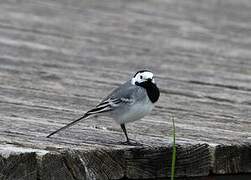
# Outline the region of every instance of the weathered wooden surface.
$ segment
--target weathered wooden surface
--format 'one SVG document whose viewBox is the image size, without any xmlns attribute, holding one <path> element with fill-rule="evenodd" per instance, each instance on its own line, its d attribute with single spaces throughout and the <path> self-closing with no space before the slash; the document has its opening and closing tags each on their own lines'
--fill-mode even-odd
<svg viewBox="0 0 251 180">
<path fill-rule="evenodd" d="M 152 1 L 86 0 L 71 0 L 42 1 L 26 0 L 19 1 L 11 0 L 1 0 L 0 5 L 0 146 L 0 179 L 35 179 L 39 180 L 50 179 L 93 179 L 148 178 L 165 177 L 170 175 L 172 116 L 175 116 L 178 145 L 176 175 L 180 177 L 185 176 L 207 176 L 208 174 L 251 173 L 251 17 L 251 2 L 247 0 L 232 0 L 226 1 L 214 0 L 194 1 L 156 0 Z M 129 136 L 145 145 L 141 147 L 122 146 L 117 143 L 124 140 L 123 134 L 118 126 L 110 119 L 101 117 L 89 119 L 49 139 L 44 137 L 49 133 L 80 116 L 114 88 L 126 80 L 136 71 L 143 68 L 151 69 L 156 75 L 156 80 L 161 90 L 161 98 L 152 114 L 137 122 L 128 125 Z"/>
</svg>

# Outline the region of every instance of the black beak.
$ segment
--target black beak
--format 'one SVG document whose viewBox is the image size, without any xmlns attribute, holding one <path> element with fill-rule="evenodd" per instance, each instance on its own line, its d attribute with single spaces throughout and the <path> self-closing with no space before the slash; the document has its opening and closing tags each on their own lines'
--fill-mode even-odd
<svg viewBox="0 0 251 180">
<path fill-rule="evenodd" d="M 150 78 L 148 78 L 147 81 L 150 82 L 153 80 Z"/>
</svg>

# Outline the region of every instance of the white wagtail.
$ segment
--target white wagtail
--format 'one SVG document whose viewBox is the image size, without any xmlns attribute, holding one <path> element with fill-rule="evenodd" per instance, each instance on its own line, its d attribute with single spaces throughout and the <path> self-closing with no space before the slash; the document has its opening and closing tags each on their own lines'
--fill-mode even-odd
<svg viewBox="0 0 251 180">
<path fill-rule="evenodd" d="M 160 93 L 158 87 L 157 87 L 153 77 L 153 73 L 147 70 L 141 70 L 136 73 L 132 79 L 126 82 L 114 90 L 94 108 L 85 113 L 83 116 L 66 125 L 59 129 L 53 132 L 47 136 L 48 138 L 54 134 L 71 126 L 77 123 L 81 120 L 91 116 L 98 115 L 108 116 L 113 118 L 121 127 L 126 137 L 126 141 L 125 144 L 130 144 L 130 140 L 129 140 L 125 126 L 126 123 L 132 122 L 140 119 L 152 111 L 154 104 L 158 101 Z"/>
</svg>

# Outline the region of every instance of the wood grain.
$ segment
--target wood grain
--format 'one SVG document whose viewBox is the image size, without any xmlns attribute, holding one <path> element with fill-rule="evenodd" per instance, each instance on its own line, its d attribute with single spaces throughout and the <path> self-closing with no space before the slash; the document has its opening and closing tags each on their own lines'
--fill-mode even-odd
<svg viewBox="0 0 251 180">
<path fill-rule="evenodd" d="M 92 0 L 74 0 L 36 1 L 26 0 L 20 1 L 6 0 L 0 2 L 0 165 L 0 179 L 119 179 L 123 177 L 132 178 L 164 178 L 170 175 L 171 141 L 172 124 L 171 117 L 175 118 L 178 147 L 176 177 L 192 176 L 206 176 L 210 174 L 226 174 L 251 173 L 251 11 L 251 3 L 247 0 L 234 1 L 208 0 L 181 1 L 169 0 L 140 1 L 106 0 L 102 1 Z M 109 118 L 101 117 L 88 119 L 71 128 L 56 135 L 49 139 L 45 138 L 49 133 L 79 117 L 90 108 L 94 106 L 114 88 L 128 79 L 139 69 L 151 69 L 161 90 L 160 100 L 151 114 L 140 121 L 127 125 L 129 137 L 142 143 L 143 147 L 122 146 L 118 143 L 125 140 L 119 126 Z"/>
</svg>

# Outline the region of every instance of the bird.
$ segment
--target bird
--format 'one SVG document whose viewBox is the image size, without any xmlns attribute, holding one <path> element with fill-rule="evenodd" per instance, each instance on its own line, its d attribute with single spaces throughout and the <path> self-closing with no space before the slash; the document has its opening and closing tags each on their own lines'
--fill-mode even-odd
<svg viewBox="0 0 251 180">
<path fill-rule="evenodd" d="M 82 120 L 88 118 L 92 116 L 106 116 L 110 117 L 115 120 L 115 122 L 119 124 L 125 136 L 126 140 L 123 144 L 132 144 L 128 136 L 125 124 L 138 120 L 142 118 L 150 113 L 154 107 L 155 103 L 158 101 L 160 94 L 159 88 L 158 88 L 154 79 L 153 74 L 150 70 L 140 70 L 135 73 L 133 77 L 115 89 L 106 97 L 98 104 L 93 108 L 86 112 L 84 115 L 55 131 L 46 136 L 48 138 L 57 133 L 76 124 Z"/>
</svg>

